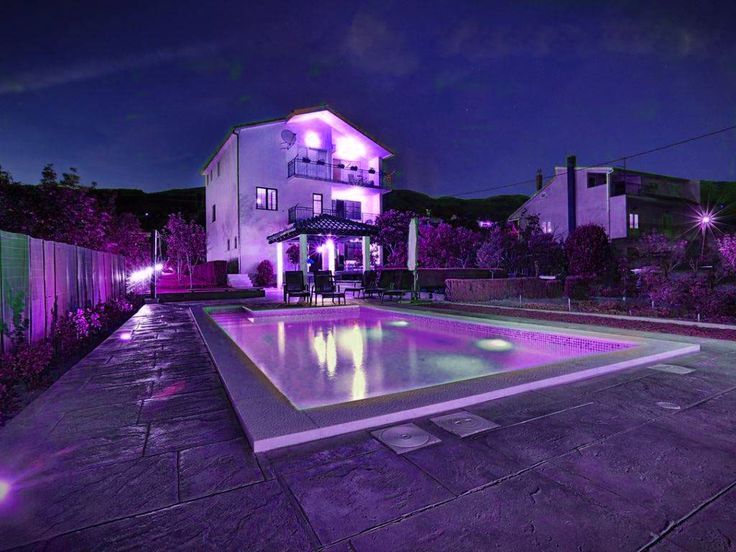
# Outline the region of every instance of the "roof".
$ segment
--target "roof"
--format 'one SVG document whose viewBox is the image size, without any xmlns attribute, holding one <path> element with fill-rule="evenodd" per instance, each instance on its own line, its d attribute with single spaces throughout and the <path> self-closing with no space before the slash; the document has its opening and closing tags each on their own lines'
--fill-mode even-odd
<svg viewBox="0 0 736 552">
<path fill-rule="evenodd" d="M 634 175 L 643 175 L 663 178 L 676 181 L 683 183 L 693 182 L 693 180 L 654 173 L 647 172 L 630 169 L 626 169 L 618 166 L 598 166 L 594 167 L 582 166 L 575 166 L 575 172 L 583 170 L 603 170 L 621 172 Z M 538 195 L 543 192 L 546 188 L 550 186 L 554 179 L 567 173 L 566 167 L 555 167 L 563 170 L 563 172 L 556 173 L 553 177 L 544 184 L 541 189 L 532 194 L 526 202 L 525 202 L 510 215 L 507 220 L 512 221 L 520 219 L 528 204 Z"/>
<path fill-rule="evenodd" d="M 269 124 L 288 122 L 292 118 L 322 111 L 327 111 L 341 121 L 357 130 L 367 138 L 388 152 L 388 156 L 392 156 L 394 152 L 369 134 L 360 127 L 326 104 L 316 106 L 296 109 L 291 112 L 285 117 L 273 118 L 257 121 L 238 124 L 232 126 L 226 135 L 214 151 L 200 169 L 200 173 L 204 174 L 205 170 L 229 139 L 238 129 L 261 126 Z"/>
<path fill-rule="evenodd" d="M 299 220 L 282 230 L 267 237 L 268 243 L 273 243 L 282 242 L 296 237 L 302 234 L 313 235 L 330 235 L 339 237 L 344 236 L 365 236 L 376 235 L 378 231 L 377 227 L 360 222 L 341 218 L 325 214 L 315 216 Z"/>
</svg>

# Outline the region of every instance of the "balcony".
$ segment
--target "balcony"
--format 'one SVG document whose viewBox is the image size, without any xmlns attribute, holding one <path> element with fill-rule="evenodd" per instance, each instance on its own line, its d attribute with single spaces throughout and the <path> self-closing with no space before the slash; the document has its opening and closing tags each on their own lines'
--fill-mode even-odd
<svg viewBox="0 0 736 552">
<path fill-rule="evenodd" d="M 333 163 L 329 163 L 323 160 L 314 160 L 307 157 L 296 157 L 288 162 L 287 177 L 300 177 L 324 181 L 374 188 L 387 189 L 389 181 L 374 169 L 361 169 L 349 162 L 333 158 Z"/>
<path fill-rule="evenodd" d="M 372 224 L 378 215 L 363 212 L 359 209 L 351 208 L 347 205 L 345 208 L 327 209 L 322 209 L 321 212 L 316 212 L 310 207 L 296 205 L 288 209 L 288 223 L 290 224 L 322 214 L 330 215 L 338 218 Z"/>
</svg>

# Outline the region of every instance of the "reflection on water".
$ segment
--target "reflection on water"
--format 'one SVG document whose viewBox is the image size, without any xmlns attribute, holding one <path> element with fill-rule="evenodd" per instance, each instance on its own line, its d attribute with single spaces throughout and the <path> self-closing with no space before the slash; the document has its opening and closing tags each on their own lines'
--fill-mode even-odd
<svg viewBox="0 0 736 552">
<path fill-rule="evenodd" d="M 267 316 L 251 322 L 233 315 L 213 316 L 219 324 L 292 403 L 298 408 L 308 408 L 356 400 L 552 363 L 596 352 L 575 347 L 527 340 L 519 340 L 514 337 L 495 335 L 490 327 L 486 336 L 463 331 L 459 326 L 422 325 L 417 318 L 378 312 L 367 312 L 325 315 L 317 311 L 313 314 L 282 320 Z"/>
</svg>

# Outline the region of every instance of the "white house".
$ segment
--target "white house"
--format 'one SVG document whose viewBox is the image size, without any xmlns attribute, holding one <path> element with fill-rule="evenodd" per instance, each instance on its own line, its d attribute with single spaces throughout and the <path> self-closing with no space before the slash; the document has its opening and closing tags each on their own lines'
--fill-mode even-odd
<svg viewBox="0 0 736 552">
<path fill-rule="evenodd" d="M 509 217 L 509 221 L 520 221 L 529 216 L 538 216 L 543 230 L 564 239 L 575 227 L 587 224 L 595 224 L 603 227 L 611 240 L 621 240 L 635 238 L 645 233 L 656 231 L 675 237 L 692 225 L 700 199 L 700 182 L 696 181 L 610 166 L 602 167 L 581 167 L 576 165 L 575 156 L 570 156 L 565 167 L 556 167 L 554 176 L 545 184 L 538 172 L 536 193 Z"/>
<path fill-rule="evenodd" d="M 252 274 L 261 261 L 270 260 L 276 270 L 280 286 L 283 270 L 298 267 L 289 265 L 285 252 L 291 244 L 299 244 L 299 268 L 306 273 L 309 267 L 336 270 L 361 270 L 368 266 L 364 259 L 370 259 L 370 236 L 377 232 L 371 222 L 382 212 L 382 194 L 388 191 L 383 182 L 382 161 L 392 155 L 390 151 L 329 107 L 299 109 L 282 118 L 234 126 L 202 169 L 206 187 L 207 260 L 227 260 L 240 274 Z"/>
</svg>

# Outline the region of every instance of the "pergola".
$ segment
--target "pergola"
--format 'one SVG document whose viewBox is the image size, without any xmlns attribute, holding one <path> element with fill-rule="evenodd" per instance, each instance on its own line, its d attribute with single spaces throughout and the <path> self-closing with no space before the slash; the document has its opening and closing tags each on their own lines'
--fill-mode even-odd
<svg viewBox="0 0 736 552">
<path fill-rule="evenodd" d="M 284 229 L 267 237 L 268 244 L 277 244 L 277 286 L 281 288 L 283 275 L 283 242 L 298 238 L 299 242 L 299 266 L 304 274 L 306 280 L 308 273 L 308 242 L 310 236 L 319 236 L 327 238 L 329 266 L 328 268 L 334 273 L 335 269 L 335 259 L 334 242 L 330 238 L 362 237 L 362 250 L 364 271 L 369 264 L 371 244 L 371 236 L 378 234 L 378 229 L 372 225 L 327 214 L 322 214 L 295 221 Z"/>
</svg>

